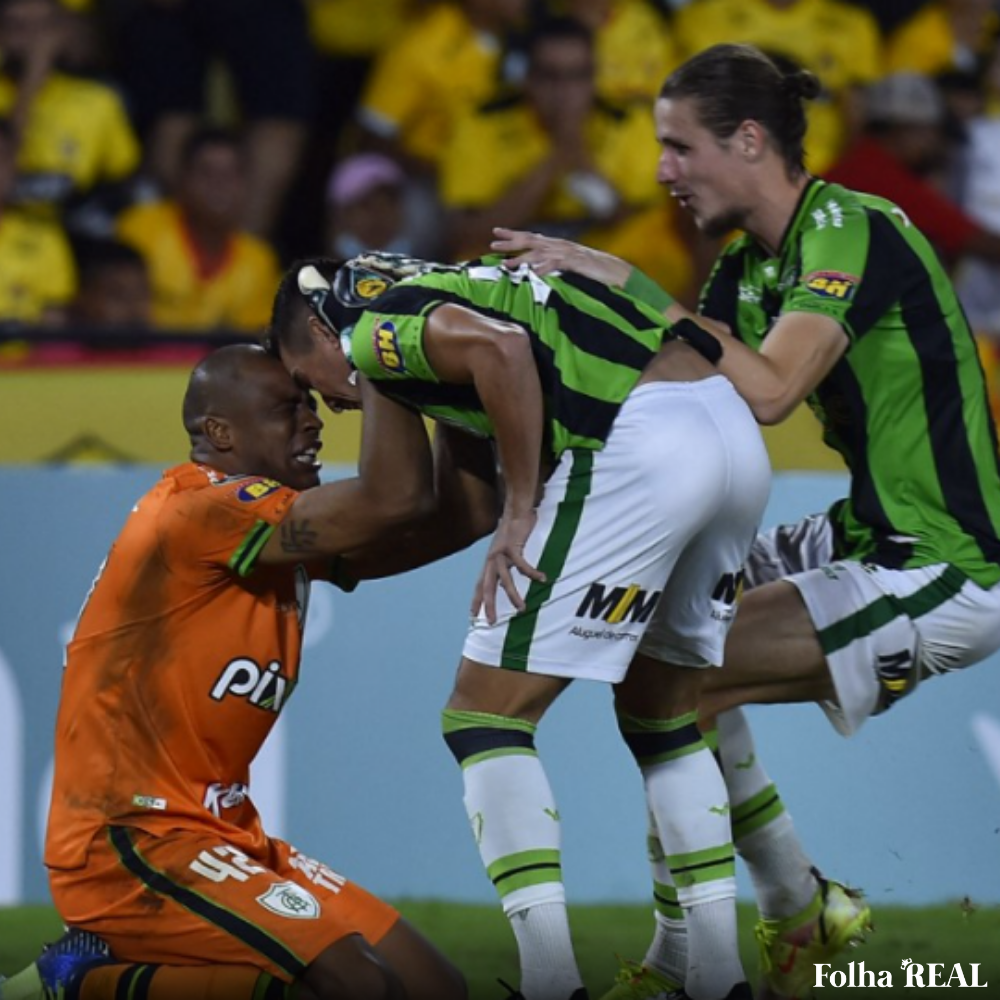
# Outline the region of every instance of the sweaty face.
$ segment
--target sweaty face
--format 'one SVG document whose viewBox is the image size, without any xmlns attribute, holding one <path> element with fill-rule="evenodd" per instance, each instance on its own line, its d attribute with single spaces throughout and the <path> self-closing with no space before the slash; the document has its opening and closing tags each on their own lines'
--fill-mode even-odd
<svg viewBox="0 0 1000 1000">
<path fill-rule="evenodd" d="M 301 318 L 299 322 L 309 324 L 308 338 L 302 331 L 298 331 L 281 346 L 281 362 L 298 386 L 315 391 L 334 412 L 357 409 L 360 405 L 360 392 L 356 383 L 356 375 L 341 349 L 337 335 L 322 326 L 319 320 L 310 314 Z"/>
<path fill-rule="evenodd" d="M 323 424 L 316 412 L 315 402 L 309 393 L 293 381 L 278 363 L 266 356 L 245 371 L 240 383 L 240 392 L 231 414 L 235 441 L 234 456 L 245 473 L 270 477 L 300 491 L 318 485 L 321 463 L 317 456 L 322 446 L 320 435 Z"/>
<path fill-rule="evenodd" d="M 735 228 L 742 228 L 752 206 L 748 204 L 746 164 L 734 151 L 734 143 L 730 140 L 721 141 L 699 122 L 694 101 L 690 99 L 662 98 L 656 101 L 654 114 L 657 139 L 661 148 L 657 171 L 657 181 L 668 188 L 681 207 L 691 213 L 698 228 L 710 236 L 721 236 Z"/>
</svg>

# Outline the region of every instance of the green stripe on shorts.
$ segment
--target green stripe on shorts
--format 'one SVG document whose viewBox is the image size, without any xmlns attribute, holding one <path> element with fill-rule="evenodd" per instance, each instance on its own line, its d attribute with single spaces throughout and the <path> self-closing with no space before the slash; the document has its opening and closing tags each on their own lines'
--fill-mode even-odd
<svg viewBox="0 0 1000 1000">
<path fill-rule="evenodd" d="M 819 638 L 824 653 L 828 656 L 847 646 L 856 639 L 873 633 L 901 614 L 915 619 L 927 614 L 954 597 L 969 579 L 960 570 L 948 565 L 940 576 L 909 596 L 903 597 L 886 595 L 854 613 L 820 631 Z"/>
<path fill-rule="evenodd" d="M 538 569 L 546 574 L 546 581 L 531 581 L 525 597 L 526 609 L 511 619 L 505 639 L 500 664 L 504 669 L 526 671 L 529 661 L 531 645 L 539 612 L 549 599 L 553 588 L 561 574 L 579 526 L 586 501 L 592 488 L 594 452 L 576 449 L 573 453 L 573 460 L 565 495 L 558 505 L 553 525 L 538 563 Z"/>
</svg>

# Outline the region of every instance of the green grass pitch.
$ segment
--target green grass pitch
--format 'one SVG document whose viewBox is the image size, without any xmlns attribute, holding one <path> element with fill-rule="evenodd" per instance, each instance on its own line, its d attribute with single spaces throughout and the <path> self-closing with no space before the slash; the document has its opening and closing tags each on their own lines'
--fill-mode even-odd
<svg viewBox="0 0 1000 1000">
<path fill-rule="evenodd" d="M 947 975 L 955 963 L 962 963 L 968 973 L 971 963 L 979 963 L 979 982 L 990 984 L 981 996 L 1000 997 L 1000 907 L 976 907 L 967 901 L 932 907 L 875 906 L 875 930 L 865 945 L 853 950 L 835 966 L 844 969 L 848 961 L 864 961 L 866 970 L 892 972 L 893 989 L 852 991 L 848 996 L 905 997 L 946 994 L 943 989 L 905 989 L 901 963 L 906 958 L 919 963 L 944 962 Z M 464 972 L 470 985 L 470 1000 L 502 1000 L 506 993 L 497 983 L 498 977 L 517 985 L 517 965 L 513 938 L 499 907 L 463 905 L 440 901 L 398 901 L 403 915 L 441 948 Z M 579 961 L 593 1000 L 597 1000 L 613 980 L 617 966 L 616 955 L 641 958 L 650 933 L 652 919 L 648 907 L 629 905 L 603 905 L 572 907 L 571 919 Z M 30 962 L 43 942 L 57 938 L 61 931 L 61 923 L 51 907 L 0 908 L 0 973 L 10 974 Z M 745 967 L 753 978 L 757 964 L 752 932 L 754 913 L 750 905 L 740 904 L 740 928 Z M 832 997 L 841 991 L 830 986 L 816 992 L 816 997 Z"/>
</svg>

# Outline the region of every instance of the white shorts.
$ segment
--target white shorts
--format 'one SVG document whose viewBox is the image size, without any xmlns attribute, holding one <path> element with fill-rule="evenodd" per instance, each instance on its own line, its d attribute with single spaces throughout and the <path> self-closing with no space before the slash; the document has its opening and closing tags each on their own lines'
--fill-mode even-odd
<svg viewBox="0 0 1000 1000">
<path fill-rule="evenodd" d="M 814 515 L 792 525 L 782 525 L 759 536 L 747 561 L 747 588 L 785 578 L 797 587 L 816 628 L 837 694 L 837 702 L 821 704 L 834 727 L 844 735 L 852 735 L 870 715 L 879 714 L 917 687 L 924 678 L 969 666 L 1000 648 L 1000 583 L 986 590 L 945 562 L 903 571 L 850 560 L 833 561 L 833 531 L 825 515 Z"/>
<path fill-rule="evenodd" d="M 727 380 L 720 376 L 693 383 L 651 383 L 638 387 L 622 405 L 604 450 L 566 452 L 546 484 L 536 526 L 526 544 L 525 558 L 548 575 L 544 584 L 517 577 L 528 607 L 517 614 L 502 591 L 498 594 L 498 622 L 492 626 L 481 616 L 473 621 L 463 651 L 466 658 L 481 664 L 560 677 L 619 682 L 637 650 L 672 663 L 694 666 L 719 665 L 743 577 L 743 563 L 760 523 L 770 488 L 770 467 L 761 436 L 751 412 Z"/>
</svg>

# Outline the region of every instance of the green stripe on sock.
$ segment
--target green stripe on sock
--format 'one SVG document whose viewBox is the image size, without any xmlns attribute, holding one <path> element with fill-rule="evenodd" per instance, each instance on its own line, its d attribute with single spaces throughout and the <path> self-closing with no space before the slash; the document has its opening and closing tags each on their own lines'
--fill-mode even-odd
<svg viewBox="0 0 1000 1000">
<path fill-rule="evenodd" d="M 535 849 L 501 857 L 488 866 L 487 873 L 499 892 L 501 898 L 518 889 L 549 883 L 562 881 L 561 862 L 561 852 L 556 849 Z"/>
<path fill-rule="evenodd" d="M 442 714 L 442 730 L 445 735 L 465 729 L 482 728 L 494 728 L 504 730 L 516 730 L 527 733 L 533 736 L 537 729 L 536 725 L 521 719 L 487 713 L 449 709 L 443 709 Z"/>
<path fill-rule="evenodd" d="M 901 615 L 916 619 L 932 611 L 955 596 L 967 581 L 967 577 L 953 566 L 948 566 L 939 577 L 911 595 L 904 597 L 886 595 L 844 619 L 820 631 L 819 638 L 824 653 L 828 656 L 847 646 L 857 638 L 870 634 Z"/>
<path fill-rule="evenodd" d="M 706 745 L 714 755 L 718 755 L 719 745 L 719 731 L 717 725 L 702 732 L 702 737 Z"/>
<path fill-rule="evenodd" d="M 672 920 L 683 920 L 683 911 L 679 903 L 676 889 L 673 885 L 669 885 L 654 881 L 654 908 L 663 916 Z"/>
<path fill-rule="evenodd" d="M 668 867 L 678 889 L 685 888 L 718 880 L 735 877 L 735 859 L 733 845 L 729 843 L 721 846 L 684 854 L 667 856 Z"/>
<path fill-rule="evenodd" d="M 670 719 L 653 719 L 636 717 L 620 710 L 617 714 L 619 727 L 624 732 L 672 732 L 697 722 L 697 712 L 693 711 Z"/>
<path fill-rule="evenodd" d="M 773 783 L 768 786 L 744 802 L 732 807 L 731 817 L 734 842 L 737 842 L 765 826 L 785 813 L 785 807 Z"/>
<path fill-rule="evenodd" d="M 580 523 L 587 498 L 591 490 L 594 455 L 591 451 L 578 450 L 574 452 L 565 495 L 558 505 L 553 525 L 538 562 L 538 569 L 547 575 L 545 582 L 531 581 L 525 596 L 526 609 L 514 617 L 509 624 L 501 656 L 501 666 L 506 669 L 523 671 L 527 669 L 533 637 L 540 608 L 549 600 L 552 590 L 561 574 Z"/>
</svg>

